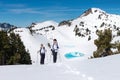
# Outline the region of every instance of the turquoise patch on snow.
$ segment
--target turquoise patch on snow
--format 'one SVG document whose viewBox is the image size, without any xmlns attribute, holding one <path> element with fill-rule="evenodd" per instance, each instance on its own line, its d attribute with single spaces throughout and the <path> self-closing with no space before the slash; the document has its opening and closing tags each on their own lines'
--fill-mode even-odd
<svg viewBox="0 0 120 80">
<path fill-rule="evenodd" d="M 84 56 L 84 54 L 79 52 L 68 52 L 70 53 L 66 53 L 65 56 L 65 57 L 69 59 L 73 58 L 80 57 Z"/>
</svg>

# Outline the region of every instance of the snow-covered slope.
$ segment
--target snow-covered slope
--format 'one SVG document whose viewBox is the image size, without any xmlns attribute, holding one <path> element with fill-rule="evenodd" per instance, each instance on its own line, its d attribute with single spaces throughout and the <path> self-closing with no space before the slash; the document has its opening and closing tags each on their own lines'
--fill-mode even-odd
<svg viewBox="0 0 120 80">
<path fill-rule="evenodd" d="M 47 45 L 49 41 L 48 42 L 47 37 L 46 39 L 43 35 L 33 34 L 30 33 L 29 29 L 25 28 L 18 28 L 14 30 L 15 33 L 20 35 L 21 36 L 21 40 L 22 40 L 26 48 L 26 50 L 29 50 L 33 64 L 34 63 L 39 60 L 37 60 L 38 55 L 37 52 L 40 48 L 40 44 L 44 44 L 47 49 L 49 48 L 45 45 Z M 49 50 L 48 51 L 49 53 Z"/>
<path fill-rule="evenodd" d="M 120 69 L 119 71 L 120 65 L 120 59 L 119 57 L 120 55 L 114 55 L 116 56 L 112 56 L 100 59 L 85 60 L 81 61 L 82 60 L 76 60 L 64 62 L 60 63 L 44 65 L 27 65 L 5 66 L 0 66 L 0 79 L 3 80 L 119 80 L 120 78 Z"/>
</svg>

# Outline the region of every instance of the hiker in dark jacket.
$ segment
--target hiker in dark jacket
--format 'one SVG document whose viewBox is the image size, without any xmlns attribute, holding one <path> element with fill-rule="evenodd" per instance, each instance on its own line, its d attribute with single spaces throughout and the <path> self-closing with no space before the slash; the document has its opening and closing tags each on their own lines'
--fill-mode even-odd
<svg viewBox="0 0 120 80">
<path fill-rule="evenodd" d="M 53 57 L 53 61 L 55 64 L 57 60 L 57 56 L 58 50 L 59 48 L 58 43 L 56 39 L 53 40 L 53 46 L 52 44 L 51 49 Z"/>
<path fill-rule="evenodd" d="M 40 64 L 44 64 L 45 56 L 46 50 L 44 46 L 43 45 L 42 43 L 40 49 L 40 53 L 41 59 L 40 60 Z"/>
</svg>

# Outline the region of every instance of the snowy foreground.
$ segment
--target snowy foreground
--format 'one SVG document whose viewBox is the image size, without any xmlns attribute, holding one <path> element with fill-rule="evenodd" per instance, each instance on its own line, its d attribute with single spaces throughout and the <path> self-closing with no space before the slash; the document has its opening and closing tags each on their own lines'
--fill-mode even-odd
<svg viewBox="0 0 120 80">
<path fill-rule="evenodd" d="M 59 62 L 54 64 L 52 63 L 47 64 L 43 65 L 37 65 L 39 64 L 33 65 L 25 65 L 7 66 L 0 66 L 0 80 L 119 80 L 120 78 L 120 59 L 119 57 L 120 55 L 114 55 L 116 56 L 111 56 L 99 59 L 95 59 L 81 60 L 80 58 L 69 60 L 71 61 Z"/>
</svg>

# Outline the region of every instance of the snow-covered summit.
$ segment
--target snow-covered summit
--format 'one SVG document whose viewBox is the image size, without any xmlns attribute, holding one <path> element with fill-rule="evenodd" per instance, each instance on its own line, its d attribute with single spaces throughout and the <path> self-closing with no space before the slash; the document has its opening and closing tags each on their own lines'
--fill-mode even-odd
<svg viewBox="0 0 120 80">
<path fill-rule="evenodd" d="M 99 8 L 91 8 L 92 11 L 95 12 L 99 11 L 100 12 L 105 12 L 105 11 Z"/>
<path fill-rule="evenodd" d="M 55 27 L 58 26 L 58 23 L 54 21 L 50 20 L 48 21 L 41 22 L 39 23 L 35 23 L 34 27 L 31 28 L 34 30 L 44 28 L 44 27 L 55 26 Z"/>
<path fill-rule="evenodd" d="M 88 9 L 87 11 L 85 11 L 83 15 L 82 15 L 78 18 L 73 20 L 71 24 L 73 24 L 70 26 L 75 27 L 76 25 L 79 29 L 80 30 L 79 33 L 83 34 L 87 33 L 85 31 L 89 29 L 90 32 L 93 33 L 94 33 L 98 30 L 103 30 L 109 28 L 112 30 L 114 31 L 112 32 L 119 30 L 120 25 L 119 20 L 120 22 L 120 16 L 118 15 L 110 14 L 98 8 L 92 8 Z"/>
<path fill-rule="evenodd" d="M 98 8 L 91 8 L 85 11 L 84 12 L 80 17 L 83 17 L 88 15 L 91 14 L 100 13 L 98 14 L 102 13 L 106 13 L 106 12 Z"/>
</svg>

